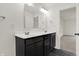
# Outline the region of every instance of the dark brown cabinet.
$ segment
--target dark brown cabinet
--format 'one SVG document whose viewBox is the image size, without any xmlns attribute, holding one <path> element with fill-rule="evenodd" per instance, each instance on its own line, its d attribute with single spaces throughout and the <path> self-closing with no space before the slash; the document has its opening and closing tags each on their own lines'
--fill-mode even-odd
<svg viewBox="0 0 79 59">
<path fill-rule="evenodd" d="M 44 55 L 48 55 L 51 48 L 51 34 L 49 34 L 44 36 L 43 35 L 44 42 L 43 40 L 44 44 Z"/>
<path fill-rule="evenodd" d="M 52 34 L 48 34 L 35 37 L 24 39 L 20 38 L 16 36 L 16 56 L 45 56 L 49 54 L 50 50 L 54 48 L 55 46 L 55 39 L 56 33 L 50 33 Z"/>
</svg>

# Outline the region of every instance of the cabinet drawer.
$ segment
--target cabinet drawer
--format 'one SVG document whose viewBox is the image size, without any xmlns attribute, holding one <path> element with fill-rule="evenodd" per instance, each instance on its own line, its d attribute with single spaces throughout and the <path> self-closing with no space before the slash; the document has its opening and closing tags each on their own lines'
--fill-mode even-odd
<svg viewBox="0 0 79 59">
<path fill-rule="evenodd" d="M 43 46 L 43 41 L 39 41 L 39 42 L 31 44 L 30 46 L 32 47 Z"/>
<path fill-rule="evenodd" d="M 28 46 L 26 46 L 26 56 L 42 56 L 43 54 L 43 41 L 39 41 L 41 42 L 34 43 Z"/>
<path fill-rule="evenodd" d="M 26 45 L 31 45 L 32 44 L 43 40 L 43 37 L 36 37 L 34 38 L 30 38 L 27 40 L 26 41 Z"/>
<path fill-rule="evenodd" d="M 44 41 L 45 40 L 50 38 L 51 36 L 49 33 L 48 35 L 44 35 L 43 39 L 44 37 Z"/>
</svg>

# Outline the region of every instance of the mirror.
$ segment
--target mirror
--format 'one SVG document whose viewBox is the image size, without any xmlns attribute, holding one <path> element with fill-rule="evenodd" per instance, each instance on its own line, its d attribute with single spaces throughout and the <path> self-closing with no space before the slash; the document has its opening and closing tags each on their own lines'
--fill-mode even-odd
<svg viewBox="0 0 79 59">
<path fill-rule="evenodd" d="M 37 29 L 37 31 L 42 30 L 40 31 L 45 31 L 47 26 L 46 23 L 47 19 L 46 21 L 46 15 L 40 11 L 41 6 L 42 8 L 41 4 L 35 3 L 31 4 L 24 4 L 24 28 L 26 32 L 29 31 L 34 31 L 32 30 L 36 31 Z"/>
</svg>

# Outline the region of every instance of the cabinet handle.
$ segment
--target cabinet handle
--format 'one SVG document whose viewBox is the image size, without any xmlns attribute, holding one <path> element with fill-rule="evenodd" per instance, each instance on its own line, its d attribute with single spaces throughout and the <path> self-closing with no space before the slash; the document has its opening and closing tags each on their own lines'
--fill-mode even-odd
<svg viewBox="0 0 79 59">
<path fill-rule="evenodd" d="M 79 36 L 79 33 L 76 33 L 74 34 Z"/>
</svg>

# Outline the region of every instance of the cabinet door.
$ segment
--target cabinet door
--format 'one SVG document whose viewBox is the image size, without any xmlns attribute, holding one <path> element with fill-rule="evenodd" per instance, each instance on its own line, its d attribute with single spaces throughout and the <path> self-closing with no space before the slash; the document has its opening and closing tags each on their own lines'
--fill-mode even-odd
<svg viewBox="0 0 79 59">
<path fill-rule="evenodd" d="M 20 38 L 16 37 L 16 56 L 25 56 L 25 40 L 24 40 Z"/>
<path fill-rule="evenodd" d="M 48 54 L 50 49 L 51 49 L 51 35 L 48 35 L 44 36 L 44 55 L 47 55 Z"/>
<path fill-rule="evenodd" d="M 31 47 L 30 46 L 26 46 L 26 50 L 25 53 L 26 51 L 26 56 L 30 56 L 31 54 Z"/>
<path fill-rule="evenodd" d="M 30 40 L 30 44 L 38 42 L 43 40 L 43 37 L 42 36 L 38 36 L 38 37 L 31 38 Z"/>
<path fill-rule="evenodd" d="M 30 50 L 31 48 L 31 56 L 42 56 L 43 54 L 43 41 L 42 41 L 32 44 Z"/>
<path fill-rule="evenodd" d="M 35 47 L 35 53 L 36 51 L 35 56 L 43 56 L 43 46 L 39 46 Z"/>
<path fill-rule="evenodd" d="M 30 45 L 26 45 L 26 56 L 42 56 L 43 54 L 43 37 L 37 37 L 39 38 L 34 38 L 30 39 Z M 35 40 L 34 41 L 34 39 L 35 39 Z M 26 41 L 27 41 L 27 40 L 26 39 Z"/>
<path fill-rule="evenodd" d="M 56 33 L 53 33 L 51 36 L 51 47 L 54 48 L 56 43 Z"/>
</svg>

